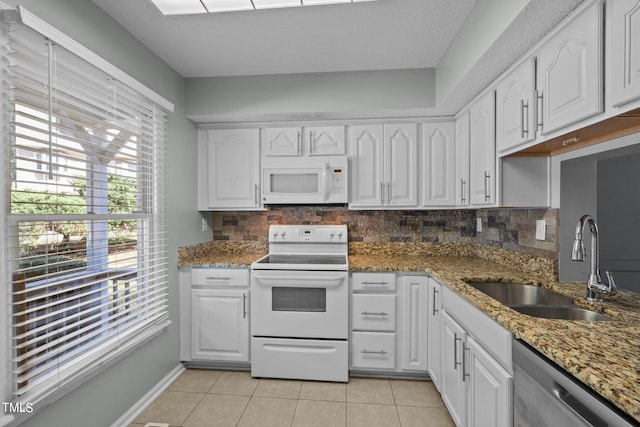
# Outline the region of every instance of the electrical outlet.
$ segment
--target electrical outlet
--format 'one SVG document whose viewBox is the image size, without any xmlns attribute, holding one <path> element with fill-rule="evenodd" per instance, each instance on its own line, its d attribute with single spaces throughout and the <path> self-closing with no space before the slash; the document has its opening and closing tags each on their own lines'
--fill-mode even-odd
<svg viewBox="0 0 640 427">
<path fill-rule="evenodd" d="M 479 233 L 483 231 L 482 219 L 479 216 L 476 221 L 476 232 Z"/>
<path fill-rule="evenodd" d="M 546 238 L 546 221 L 544 220 L 536 220 L 536 239 L 544 241 Z"/>
</svg>

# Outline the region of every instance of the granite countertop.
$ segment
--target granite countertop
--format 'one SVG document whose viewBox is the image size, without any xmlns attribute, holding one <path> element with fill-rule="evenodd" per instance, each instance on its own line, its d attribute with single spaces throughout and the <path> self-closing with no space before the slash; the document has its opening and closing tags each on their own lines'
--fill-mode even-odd
<svg viewBox="0 0 640 427">
<path fill-rule="evenodd" d="M 640 308 L 640 294 L 624 291 L 602 303 L 591 303 L 585 300 L 586 283 L 557 282 L 557 262 L 486 247 L 479 249 L 472 244 L 435 244 L 418 248 L 408 245 L 363 244 L 350 246 L 349 265 L 351 271 L 395 271 L 426 272 L 468 300 L 519 338 L 526 342 L 635 419 L 640 421 Z M 536 284 L 571 297 L 577 305 L 602 313 L 615 320 L 606 322 L 575 321 L 535 318 L 516 312 L 465 283 L 467 281 L 498 281 Z M 266 247 L 252 246 L 247 248 L 209 243 L 181 249 L 179 265 L 183 267 L 246 267 L 266 253 Z"/>
</svg>

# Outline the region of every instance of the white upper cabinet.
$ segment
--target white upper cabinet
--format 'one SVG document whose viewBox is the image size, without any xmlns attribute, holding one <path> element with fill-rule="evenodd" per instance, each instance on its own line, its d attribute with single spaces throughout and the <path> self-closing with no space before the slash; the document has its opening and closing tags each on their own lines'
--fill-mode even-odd
<svg viewBox="0 0 640 427">
<path fill-rule="evenodd" d="M 285 128 L 266 128 L 262 129 L 262 135 L 261 139 L 262 151 L 263 156 L 302 156 L 302 128 L 298 127 L 287 127 Z"/>
<path fill-rule="evenodd" d="M 384 160 L 383 156 L 384 134 L 383 125 L 364 125 L 360 126 L 351 126 L 350 130 L 351 162 L 350 170 L 351 194 L 350 207 L 369 207 L 382 205 L 382 196 Z"/>
<path fill-rule="evenodd" d="M 455 122 L 455 178 L 454 182 L 455 202 L 455 206 L 469 206 L 469 171 L 470 137 L 469 131 L 470 123 L 470 116 L 468 111 L 466 113 L 457 118 Z"/>
<path fill-rule="evenodd" d="M 417 207 L 417 124 L 393 124 L 391 125 L 365 125 L 351 126 L 350 130 L 351 184 L 350 208 L 391 207 Z"/>
<path fill-rule="evenodd" d="M 455 161 L 454 122 L 444 123 L 425 123 L 423 127 L 422 150 L 422 164 L 423 176 L 422 180 L 423 190 L 423 205 L 431 207 L 451 206 L 455 204 L 454 184 L 455 176 Z"/>
<path fill-rule="evenodd" d="M 610 101 L 613 107 L 620 107 L 633 101 L 640 100 L 640 0 L 615 0 L 606 2 L 607 36 L 608 43 L 607 52 L 609 65 L 608 84 L 607 89 L 610 93 Z"/>
<path fill-rule="evenodd" d="M 305 128 L 305 132 L 308 137 L 308 154 L 313 156 L 338 155 L 342 155 L 346 154 L 345 130 L 345 126 L 328 126 L 324 127 L 313 127 Z"/>
<path fill-rule="evenodd" d="M 304 155 L 315 156 L 338 155 L 346 155 L 345 126 L 319 126 L 317 127 L 288 127 L 266 128 L 262 129 L 261 142 L 263 156 L 300 156 Z"/>
<path fill-rule="evenodd" d="M 220 129 L 218 130 L 201 130 L 199 135 L 198 158 L 198 210 L 235 209 L 261 209 L 260 195 L 260 142 L 258 129 Z"/>
<path fill-rule="evenodd" d="M 394 124 L 390 125 L 385 125 L 385 162 L 387 182 L 386 183 L 386 204 L 390 206 L 405 207 L 410 207 L 417 206 L 418 201 L 417 180 L 417 128 L 416 124 Z"/>
<path fill-rule="evenodd" d="M 535 139 L 536 133 L 534 118 L 535 112 L 535 62 L 532 58 L 524 62 L 511 72 L 497 85 L 496 92 L 496 149 L 499 154 L 524 144 Z"/>
<path fill-rule="evenodd" d="M 490 91 L 474 103 L 471 107 L 469 112 L 470 128 L 470 204 L 475 205 L 491 205 L 495 203 L 496 175 L 495 134 L 495 91 Z"/>
<path fill-rule="evenodd" d="M 603 111 L 602 65 L 603 61 L 603 9 L 601 0 L 589 2 L 565 24 L 548 40 L 542 45 L 537 54 L 538 126 L 543 136 L 547 134 L 593 116 Z"/>
</svg>

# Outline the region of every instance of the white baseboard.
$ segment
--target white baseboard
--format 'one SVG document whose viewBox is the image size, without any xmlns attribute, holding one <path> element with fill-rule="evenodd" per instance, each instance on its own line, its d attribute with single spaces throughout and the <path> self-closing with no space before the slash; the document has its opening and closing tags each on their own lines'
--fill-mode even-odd
<svg viewBox="0 0 640 427">
<path fill-rule="evenodd" d="M 132 423 L 139 414 L 154 400 L 186 369 L 181 363 L 172 370 L 151 389 L 144 395 L 133 405 L 117 420 L 110 427 L 125 427 Z"/>
</svg>

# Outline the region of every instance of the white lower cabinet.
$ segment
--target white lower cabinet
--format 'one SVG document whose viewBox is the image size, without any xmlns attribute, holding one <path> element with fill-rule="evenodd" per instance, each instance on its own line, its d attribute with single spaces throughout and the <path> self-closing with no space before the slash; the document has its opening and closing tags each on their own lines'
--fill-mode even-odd
<svg viewBox="0 0 640 427">
<path fill-rule="evenodd" d="M 432 381 L 437 389 L 442 393 L 442 380 L 441 353 L 441 308 L 442 310 L 441 299 L 442 285 L 433 279 L 429 278 L 428 283 L 427 318 L 427 368 Z"/>
<path fill-rule="evenodd" d="M 449 411 L 451 417 L 458 427 L 466 426 L 466 402 L 467 394 L 465 380 L 463 375 L 462 350 L 462 343 L 465 339 L 466 335 L 465 331 L 448 313 L 444 312 L 441 316 L 441 333 L 442 381 L 441 392 L 442 398 Z"/>
<path fill-rule="evenodd" d="M 249 325 L 247 308 L 249 291 L 198 289 L 192 289 L 191 294 L 191 354 L 193 359 L 204 360 L 233 361 L 249 361 Z"/>
<path fill-rule="evenodd" d="M 401 311 L 402 323 L 402 346 L 400 366 L 402 370 L 427 371 L 427 302 L 428 278 L 423 276 L 405 276 L 401 278 L 402 282 L 402 307 Z"/>
<path fill-rule="evenodd" d="M 468 337 L 463 349 L 467 353 L 463 354 L 464 366 L 466 370 L 463 374 L 467 379 L 468 396 L 467 409 L 467 426 L 472 427 L 506 427 L 511 426 L 512 422 L 511 416 L 512 376 L 491 357 L 475 339 Z"/>
<path fill-rule="evenodd" d="M 181 332 L 180 359 L 186 362 L 239 362 L 246 363 L 250 361 L 249 304 L 249 269 L 194 268 L 189 272 L 180 271 L 180 302 Z"/>
<path fill-rule="evenodd" d="M 350 341 L 351 355 L 350 369 L 357 371 L 414 372 L 419 374 L 427 372 L 427 320 L 426 316 L 427 296 L 427 276 L 404 275 L 392 273 L 358 272 L 351 275 L 351 337 Z"/>
<path fill-rule="evenodd" d="M 443 310 L 440 314 L 441 335 L 440 361 L 441 371 L 440 390 L 444 403 L 457 427 L 512 427 L 512 390 L 511 333 L 498 324 L 478 309 L 446 287 L 442 286 Z"/>
</svg>

